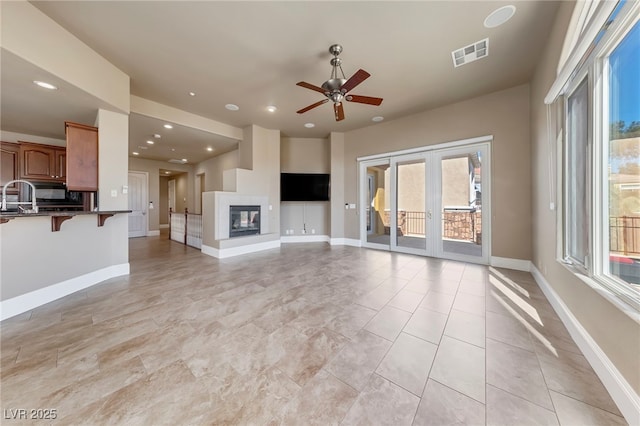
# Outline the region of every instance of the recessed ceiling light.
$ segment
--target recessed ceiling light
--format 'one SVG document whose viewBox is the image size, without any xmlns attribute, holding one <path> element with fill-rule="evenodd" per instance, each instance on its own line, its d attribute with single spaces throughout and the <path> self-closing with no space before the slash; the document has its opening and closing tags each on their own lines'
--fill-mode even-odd
<svg viewBox="0 0 640 426">
<path fill-rule="evenodd" d="M 312 128 L 316 126 L 315 125 L 314 123 L 306 123 L 305 122 L 304 127 L 308 128 Z"/>
<path fill-rule="evenodd" d="M 175 148 L 171 148 L 171 151 L 174 152 L 175 152 Z"/>
<path fill-rule="evenodd" d="M 207 147 L 207 149 L 206 147 L 207 151 L 211 152 L 212 150 L 213 152 L 213 148 L 211 147 Z"/>
<path fill-rule="evenodd" d="M 267 111 L 272 112 L 272 113 L 276 111 L 278 107 L 271 105 L 266 107 Z"/>
<path fill-rule="evenodd" d="M 57 88 L 57 87 L 51 84 L 46 82 L 40 81 L 35 80 L 34 83 L 40 87 L 51 90 L 56 90 Z"/>
<path fill-rule="evenodd" d="M 197 95 L 196 94 L 195 92 L 189 92 L 189 95 L 193 97 Z"/>
<path fill-rule="evenodd" d="M 134 151 L 134 152 L 131 153 L 136 156 L 140 154 L 139 153 Z"/>
<path fill-rule="evenodd" d="M 499 26 L 503 24 L 509 20 L 515 13 L 516 7 L 512 5 L 508 5 L 499 8 L 492 12 L 487 17 L 484 21 L 484 26 L 487 28 L 494 28 Z"/>
<path fill-rule="evenodd" d="M 159 134 L 154 134 L 153 137 L 157 139 L 161 138 L 161 135 Z"/>
<path fill-rule="evenodd" d="M 187 162 L 188 160 L 185 158 L 182 159 L 183 162 Z"/>
<path fill-rule="evenodd" d="M 374 122 L 379 122 L 384 120 L 384 117 L 380 116 L 376 116 L 371 119 Z"/>
<path fill-rule="evenodd" d="M 226 103 L 225 108 L 231 111 L 238 111 L 239 109 L 239 107 L 237 105 L 233 104 L 227 104 Z"/>
<path fill-rule="evenodd" d="M 152 145 L 154 144 L 154 141 L 152 140 L 147 140 L 146 143 Z"/>
<path fill-rule="evenodd" d="M 164 173 L 168 175 L 168 174 L 172 173 L 169 171 L 165 171 Z"/>
<path fill-rule="evenodd" d="M 172 129 L 174 127 L 170 124 L 164 124 L 164 128 L 168 129 Z"/>
</svg>

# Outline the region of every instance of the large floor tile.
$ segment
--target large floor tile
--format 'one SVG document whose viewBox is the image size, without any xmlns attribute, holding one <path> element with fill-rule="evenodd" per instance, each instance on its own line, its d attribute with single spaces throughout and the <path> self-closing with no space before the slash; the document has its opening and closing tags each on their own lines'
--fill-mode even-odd
<svg viewBox="0 0 640 426">
<path fill-rule="evenodd" d="M 423 294 L 411 291 L 405 290 L 400 290 L 388 304 L 388 306 L 394 307 L 408 312 L 414 312 L 421 301 L 423 297 Z"/>
<path fill-rule="evenodd" d="M 438 345 L 447 322 L 447 315 L 437 312 L 424 309 L 417 309 L 413 314 L 411 318 L 404 327 L 403 332 L 433 343 Z"/>
<path fill-rule="evenodd" d="M 485 350 L 474 345 L 444 336 L 439 346 L 429 377 L 455 390 L 483 403 L 485 402 Z"/>
<path fill-rule="evenodd" d="M 450 337 L 481 347 L 485 348 L 485 319 L 481 316 L 476 315 L 454 309 L 452 309 L 447 322 L 444 334 Z"/>
<path fill-rule="evenodd" d="M 308 425 L 321 425 L 338 424 L 345 416 L 358 396 L 358 391 L 345 384 L 327 372 L 321 371 L 313 377 L 285 407 L 282 414 L 282 424 L 295 426 L 303 424 Z"/>
<path fill-rule="evenodd" d="M 498 341 L 512 345 L 529 351 L 534 353 L 534 347 L 527 328 L 515 318 L 511 316 L 502 315 L 491 312 L 486 312 L 486 337 Z"/>
<path fill-rule="evenodd" d="M 366 325 L 364 329 L 379 336 L 391 341 L 394 341 L 401 331 L 411 316 L 411 313 L 392 307 L 386 306 Z"/>
<path fill-rule="evenodd" d="M 414 421 L 414 426 L 425 425 L 433 426 L 452 425 L 485 425 L 485 405 L 471 398 L 445 386 L 429 378 Z"/>
<path fill-rule="evenodd" d="M 367 386 L 362 391 L 353 405 L 347 414 L 341 425 L 359 425 L 366 426 L 375 424 L 380 425 L 411 425 L 420 400 L 417 396 L 374 373 Z"/>
<path fill-rule="evenodd" d="M 492 340 L 487 338 L 486 356 L 487 368 L 487 383 L 491 385 L 521 397 L 548 409 L 554 409 L 548 391 L 536 354 L 520 348 Z"/>
<path fill-rule="evenodd" d="M 367 331 L 363 330 L 356 335 L 350 342 L 345 344 L 338 354 L 325 366 L 326 370 L 338 378 L 358 391 L 362 391 L 369 382 L 370 377 L 377 367 L 393 343 Z"/>
<path fill-rule="evenodd" d="M 421 395 L 429 373 L 435 354 L 437 346 L 433 344 L 402 332 L 376 370 L 378 374 L 404 388 L 418 396 Z"/>
<path fill-rule="evenodd" d="M 551 391 L 551 395 L 559 421 L 561 426 L 584 425 L 603 425 L 612 426 L 616 425 L 625 426 L 628 424 L 623 417 L 590 405 L 553 391 Z"/>
<path fill-rule="evenodd" d="M 547 409 L 490 385 L 487 385 L 487 399 L 486 408 L 487 426 L 519 425 L 520 426 L 558 426 L 558 420 L 554 411 Z"/>
<path fill-rule="evenodd" d="M 570 352 L 564 351 L 558 349 L 555 355 L 540 351 L 538 355 L 546 383 L 549 389 L 620 416 L 619 410 L 584 356 Z"/>
</svg>

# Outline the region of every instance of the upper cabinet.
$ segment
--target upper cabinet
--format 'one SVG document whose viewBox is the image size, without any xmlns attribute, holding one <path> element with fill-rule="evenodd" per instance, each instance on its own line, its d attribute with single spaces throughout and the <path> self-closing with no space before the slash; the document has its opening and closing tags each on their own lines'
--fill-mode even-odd
<svg viewBox="0 0 640 426">
<path fill-rule="evenodd" d="M 64 147 L 59 147 L 23 142 L 19 143 L 20 163 L 20 175 L 22 179 L 41 181 L 57 181 L 64 182 L 66 173 L 65 168 L 66 151 Z"/>
<path fill-rule="evenodd" d="M 4 187 L 7 182 L 14 180 L 19 179 L 19 145 L 15 143 L 0 142 L 0 186 Z M 7 194 L 17 194 L 19 191 L 19 187 L 15 183 L 10 185 L 7 189 Z"/>
<path fill-rule="evenodd" d="M 98 128 L 90 126 L 69 122 L 65 122 L 66 136 L 66 181 L 68 189 L 74 191 L 98 191 Z"/>
</svg>

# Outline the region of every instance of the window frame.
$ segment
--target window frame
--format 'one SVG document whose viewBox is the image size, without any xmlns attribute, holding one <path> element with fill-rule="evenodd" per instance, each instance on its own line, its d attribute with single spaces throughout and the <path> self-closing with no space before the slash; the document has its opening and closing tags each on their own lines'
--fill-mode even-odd
<svg viewBox="0 0 640 426">
<path fill-rule="evenodd" d="M 609 259 L 609 174 L 608 170 L 609 154 L 609 69 L 608 62 L 610 56 L 640 20 L 640 2 L 621 2 L 619 10 L 612 24 L 604 32 L 593 48 L 572 73 L 562 92 L 564 118 L 563 122 L 562 173 L 562 206 L 561 217 L 563 242 L 559 247 L 558 260 L 590 285 L 604 290 L 634 309 L 636 316 L 640 309 L 640 294 L 630 284 L 611 273 Z M 584 265 L 569 255 L 570 234 L 567 224 L 569 219 L 569 180 L 567 175 L 569 158 L 568 153 L 570 137 L 569 117 L 568 112 L 569 98 L 581 85 L 587 77 L 588 91 L 587 125 L 588 131 L 586 169 L 587 217 L 590 236 L 587 247 L 587 258 Z"/>
</svg>

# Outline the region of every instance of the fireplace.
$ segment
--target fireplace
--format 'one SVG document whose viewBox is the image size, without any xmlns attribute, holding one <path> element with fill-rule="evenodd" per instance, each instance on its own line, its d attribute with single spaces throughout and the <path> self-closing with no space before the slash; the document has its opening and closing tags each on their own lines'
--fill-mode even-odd
<svg viewBox="0 0 640 426">
<path fill-rule="evenodd" d="M 260 205 L 254 205 L 248 206 L 240 205 L 231 205 L 229 208 L 229 238 L 259 234 L 260 234 Z"/>
</svg>

